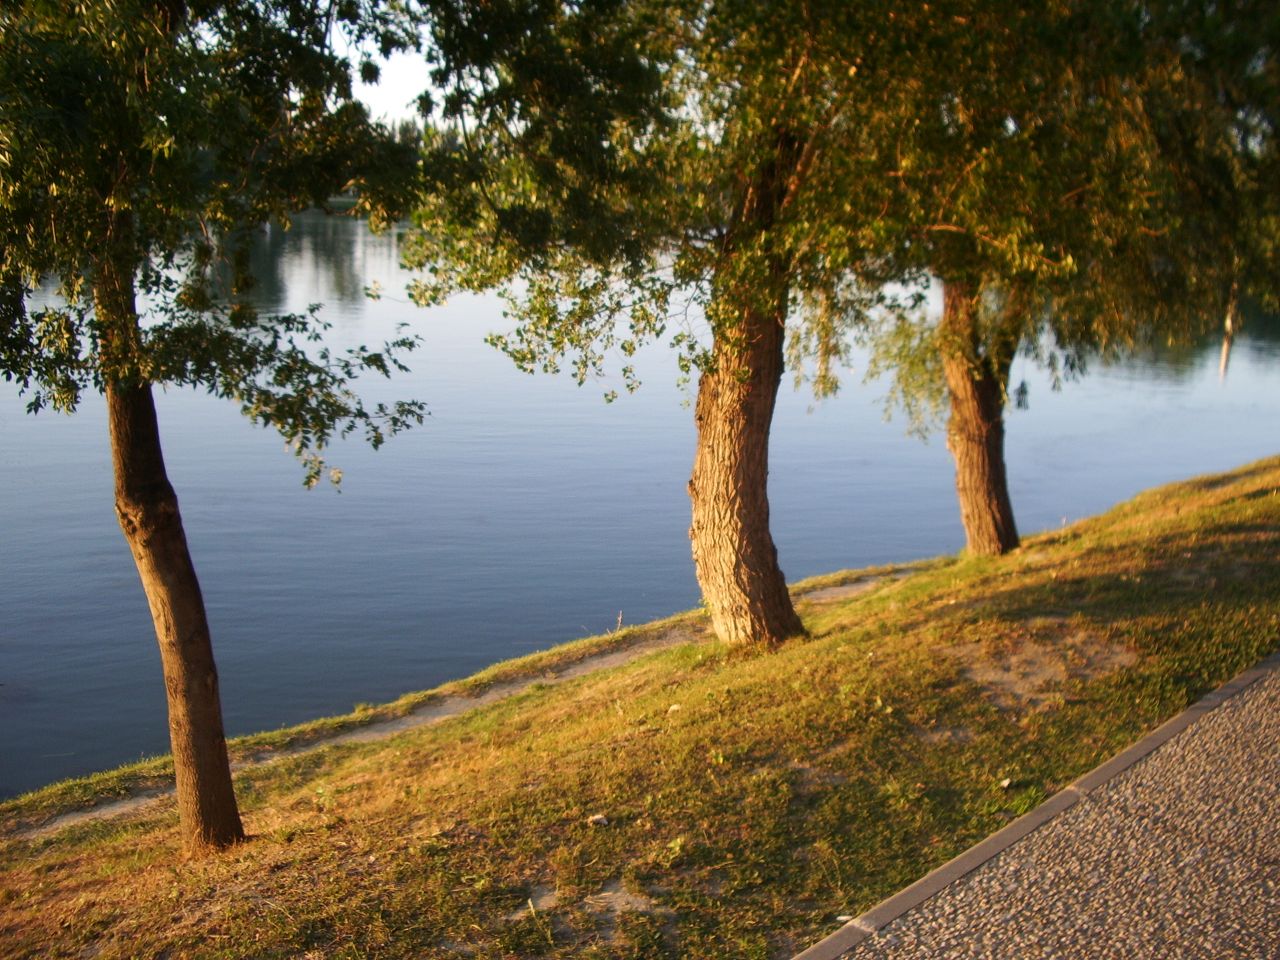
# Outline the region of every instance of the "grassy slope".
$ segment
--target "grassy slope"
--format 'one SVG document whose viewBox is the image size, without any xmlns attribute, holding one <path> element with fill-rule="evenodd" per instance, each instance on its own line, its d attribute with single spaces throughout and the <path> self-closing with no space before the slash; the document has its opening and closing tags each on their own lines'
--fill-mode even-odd
<svg viewBox="0 0 1280 960">
<path fill-rule="evenodd" d="M 320 718 L 300 724 L 230 739 L 228 748 L 233 767 L 306 749 L 338 735 L 404 717 L 453 697 L 478 695 L 497 685 L 528 680 L 581 663 L 596 656 L 646 645 L 672 630 L 702 635 L 708 629 L 696 611 L 561 644 L 556 647 L 494 664 L 471 676 L 427 690 L 411 692 L 383 705 L 360 704 L 349 714 Z M 0 803 L 0 834 L 40 824 L 55 816 L 173 786 L 172 759 L 167 755 L 148 758 L 89 776 L 67 779 Z M 814 579 L 798 586 L 829 580 L 838 583 L 854 574 L 848 572 Z"/>
<path fill-rule="evenodd" d="M 179 862 L 175 821 L 167 806 L 147 819 L 73 826 L 52 839 L 0 841 L 0 953 L 9 956 L 782 957 L 833 928 L 836 914 L 856 914 L 1010 820 L 1280 643 L 1280 458 L 1150 493 L 1070 529 L 1030 538 L 1019 552 L 1000 560 L 948 559 L 834 604 L 801 603 L 812 637 L 759 657 L 703 641 L 652 654 L 626 666 L 541 689 L 384 743 L 341 745 L 248 771 L 237 779 L 251 841 L 226 856 L 198 863 Z M 1021 702 L 968 678 L 1035 650 L 1067 672 L 1067 681 L 1029 692 Z M 36 794 L 5 806 L 9 820 L 76 793 Z"/>
</svg>

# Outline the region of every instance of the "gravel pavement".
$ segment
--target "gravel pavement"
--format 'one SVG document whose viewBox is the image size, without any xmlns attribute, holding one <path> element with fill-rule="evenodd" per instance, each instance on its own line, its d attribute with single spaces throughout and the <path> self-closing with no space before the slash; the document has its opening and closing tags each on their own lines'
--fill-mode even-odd
<svg viewBox="0 0 1280 960">
<path fill-rule="evenodd" d="M 1169 724 L 1167 729 L 1068 788 L 1027 819 L 866 914 L 800 956 L 807 960 L 929 960 L 936 958 L 1007 960 L 1222 960 L 1280 960 L 1280 670 L 1274 658 Z"/>
</svg>

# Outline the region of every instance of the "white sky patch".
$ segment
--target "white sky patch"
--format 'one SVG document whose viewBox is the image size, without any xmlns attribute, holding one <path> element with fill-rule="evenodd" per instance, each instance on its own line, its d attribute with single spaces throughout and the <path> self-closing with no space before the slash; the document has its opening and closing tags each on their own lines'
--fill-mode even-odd
<svg viewBox="0 0 1280 960">
<path fill-rule="evenodd" d="M 355 95 L 368 106 L 374 119 L 379 119 L 393 123 L 403 119 L 410 119 L 417 116 L 416 99 L 429 85 L 429 67 L 422 53 L 396 53 L 387 60 L 378 62 L 382 73 L 379 81 L 375 86 L 356 81 Z"/>
</svg>

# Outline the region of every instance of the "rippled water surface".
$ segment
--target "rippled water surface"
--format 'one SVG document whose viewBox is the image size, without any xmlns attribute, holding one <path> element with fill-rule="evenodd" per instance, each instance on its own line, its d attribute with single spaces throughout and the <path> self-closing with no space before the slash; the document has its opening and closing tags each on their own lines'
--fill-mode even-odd
<svg viewBox="0 0 1280 960">
<path fill-rule="evenodd" d="M 210 613 L 229 734 L 244 733 L 351 709 L 356 702 L 385 700 L 560 641 L 690 608 L 698 599 L 688 548 L 686 482 L 692 455 L 692 416 L 671 357 L 659 347 L 640 356 L 643 389 L 607 406 L 602 383 L 578 389 L 567 377 L 523 376 L 481 338 L 504 327 L 500 302 L 476 297 L 424 312 L 404 301 L 393 238 L 369 236 L 359 224 L 309 216 L 264 237 L 262 297 L 279 310 L 323 302 L 335 344 L 374 343 L 408 320 L 425 339 L 408 376 L 369 386 L 378 397 L 419 397 L 431 407 L 426 424 L 374 453 L 355 443 L 341 444 L 332 457 L 345 473 L 342 491 L 301 489 L 301 472 L 276 435 L 251 427 L 229 403 L 183 390 L 157 397 L 167 455 Z M 103 405 L 90 397 L 75 416 L 27 415 L 12 386 L 0 384 L 0 427 L 4 441 L 0 512 L 0 796 L 167 750 L 162 681 L 145 601 L 115 521 Z M 1031 382 L 1030 409 L 1009 416 L 1008 459 L 1015 512 L 1026 533 L 1098 511 L 1150 485 L 1233 466 L 1280 450 L 1280 351 L 1272 338 L 1238 340 L 1225 384 L 1218 380 L 1216 348 L 1096 370 L 1054 394 L 1034 367 L 1019 360 L 1013 375 Z M 902 421 L 883 422 L 879 385 L 863 386 L 854 372 L 837 398 L 814 407 L 810 396 L 784 387 L 772 435 L 771 520 L 787 577 L 955 551 L 963 542 L 944 442 L 908 438 Z M 376 279 L 388 295 L 372 303 L 362 289 Z"/>
</svg>

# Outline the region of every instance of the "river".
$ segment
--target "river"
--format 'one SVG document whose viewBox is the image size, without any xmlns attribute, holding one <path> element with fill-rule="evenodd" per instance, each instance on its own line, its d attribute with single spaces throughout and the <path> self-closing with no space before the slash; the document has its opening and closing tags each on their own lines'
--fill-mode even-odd
<svg viewBox="0 0 1280 960">
<path fill-rule="evenodd" d="M 361 224 L 313 215 L 263 234 L 264 305 L 285 311 L 323 302 L 335 346 L 378 342 L 404 321 L 424 338 L 409 375 L 368 385 L 378 398 L 417 397 L 430 406 L 426 423 L 374 453 L 353 441 L 335 446 L 330 459 L 345 472 L 341 490 L 301 488 L 301 471 L 275 434 L 251 426 L 229 402 L 182 389 L 157 397 L 166 453 L 208 605 L 229 735 L 266 729 L 393 698 L 562 641 L 690 608 L 699 600 L 688 548 L 686 483 L 693 451 L 692 414 L 671 353 L 659 347 L 641 353 L 642 389 L 606 405 L 607 382 L 578 388 L 567 376 L 522 375 L 482 337 L 506 326 L 497 299 L 468 296 L 428 312 L 406 302 L 393 235 L 371 236 Z M 5 450 L 0 492 L 0 797 L 167 750 L 163 685 L 145 600 L 115 519 L 103 406 L 90 396 L 74 416 L 27 415 L 13 385 L 0 384 L 0 422 Z M 1021 530 L 1031 532 L 1097 512 L 1149 486 L 1232 466 L 1280 451 L 1280 341 L 1247 330 L 1236 344 L 1226 382 L 1218 382 L 1217 346 L 1097 368 L 1057 393 L 1030 361 L 1017 360 L 1013 377 L 1030 383 L 1030 407 L 1009 413 L 1007 447 L 1013 504 Z M 956 551 L 963 543 L 943 436 L 923 443 L 882 415 L 883 384 L 862 384 L 855 368 L 838 397 L 821 403 L 784 385 L 771 445 L 772 525 L 788 578 Z M 385 290 L 376 303 L 363 295 L 373 280 Z"/>
</svg>

